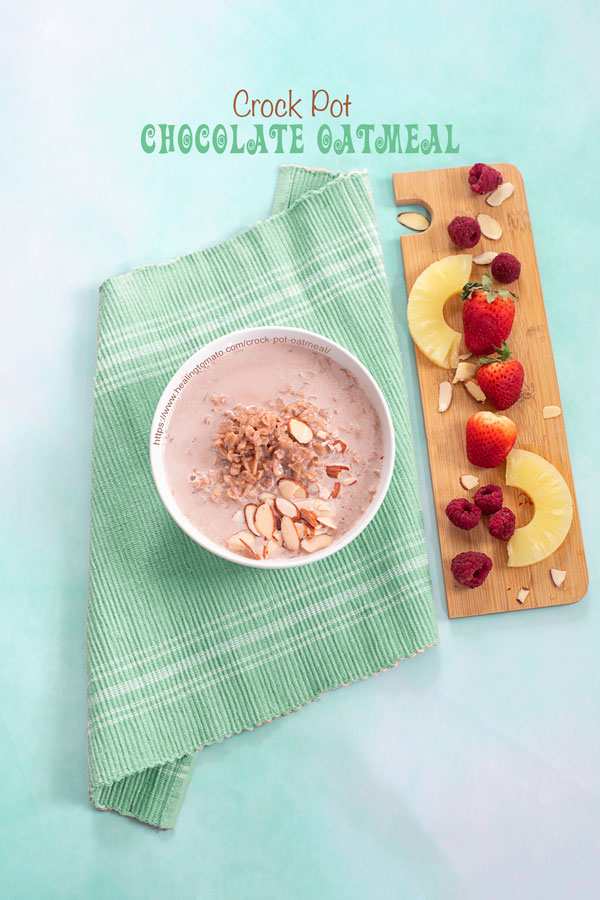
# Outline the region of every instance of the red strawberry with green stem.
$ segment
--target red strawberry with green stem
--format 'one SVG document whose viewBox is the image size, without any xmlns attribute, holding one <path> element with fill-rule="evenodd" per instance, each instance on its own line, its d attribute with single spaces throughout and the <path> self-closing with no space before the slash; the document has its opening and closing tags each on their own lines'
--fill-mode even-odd
<svg viewBox="0 0 600 900">
<path fill-rule="evenodd" d="M 500 356 L 496 358 L 488 357 L 482 357 L 480 367 L 477 372 L 477 380 L 483 392 L 498 410 L 506 410 L 519 399 L 524 381 L 524 370 L 522 364 L 511 356 L 511 352 L 506 342 L 502 341 L 501 348 L 494 348 Z"/>
<path fill-rule="evenodd" d="M 513 323 L 515 312 L 514 300 L 519 298 L 508 290 L 494 290 L 491 276 L 484 274 L 481 283 L 475 282 L 468 283 L 462 288 L 463 308 L 463 323 L 466 346 L 470 352 L 478 355 L 491 353 L 508 337 Z"/>
<path fill-rule="evenodd" d="M 504 461 L 514 444 L 517 436 L 517 427 L 511 419 L 491 411 L 480 411 L 469 418 L 466 427 L 466 447 L 468 460 L 473 465 L 485 468 L 494 468 Z"/>
</svg>

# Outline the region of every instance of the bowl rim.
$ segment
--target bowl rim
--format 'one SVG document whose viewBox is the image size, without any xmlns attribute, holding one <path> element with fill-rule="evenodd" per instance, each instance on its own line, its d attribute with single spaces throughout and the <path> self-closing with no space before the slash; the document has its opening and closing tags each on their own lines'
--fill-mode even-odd
<svg viewBox="0 0 600 900">
<path fill-rule="evenodd" d="M 349 544 L 366 528 L 378 511 L 388 491 L 395 465 L 395 431 L 387 402 L 376 380 L 355 355 L 340 344 L 324 335 L 301 328 L 283 325 L 266 325 L 237 329 L 222 335 L 201 346 L 179 366 L 161 393 L 152 421 L 150 433 L 150 464 L 155 487 L 167 512 L 184 533 L 205 550 L 238 565 L 261 569 L 288 569 L 317 562 L 334 554 Z M 377 399 L 379 406 L 377 410 L 382 425 L 383 445 L 389 444 L 389 450 L 384 456 L 380 481 L 374 497 L 364 513 L 346 533 L 333 541 L 330 546 L 314 553 L 292 557 L 255 560 L 236 553 L 208 538 L 188 520 L 175 501 L 166 476 L 164 444 L 163 438 L 177 402 L 172 403 L 168 414 L 163 423 L 160 441 L 156 443 L 155 436 L 165 406 L 191 366 L 197 365 L 198 357 L 208 356 L 222 345 L 271 333 L 283 336 L 289 333 L 316 342 L 320 342 L 348 359 L 361 376 L 359 380 L 364 388 L 366 382 Z"/>
</svg>

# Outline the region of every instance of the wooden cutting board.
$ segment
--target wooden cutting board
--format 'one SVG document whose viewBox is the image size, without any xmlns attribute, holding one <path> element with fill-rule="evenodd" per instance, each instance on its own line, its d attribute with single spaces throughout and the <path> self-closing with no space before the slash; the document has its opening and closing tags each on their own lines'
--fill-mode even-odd
<svg viewBox="0 0 600 900">
<path fill-rule="evenodd" d="M 571 528 L 562 546 L 550 558 L 526 568 L 507 568 L 506 544 L 490 536 L 484 517 L 472 531 L 464 532 L 452 526 L 445 516 L 445 505 L 455 497 L 471 498 L 475 491 L 465 492 L 458 480 L 462 474 L 477 474 L 481 485 L 492 483 L 502 485 L 506 505 L 515 511 L 518 527 L 527 523 L 533 514 L 530 500 L 504 483 L 505 464 L 490 470 L 474 468 L 466 459 L 465 426 L 469 417 L 478 410 L 494 408 L 488 403 L 476 403 L 461 384 L 454 385 L 451 407 L 444 413 L 437 412 L 439 382 L 452 379 L 454 373 L 434 365 L 415 347 L 432 478 L 449 616 L 452 618 L 575 603 L 587 593 L 588 577 L 563 417 L 543 420 L 542 407 L 561 403 L 523 181 L 519 170 L 508 164 L 493 164 L 515 188 L 514 194 L 499 207 L 490 207 L 483 196 L 476 195 L 468 186 L 468 167 L 392 175 L 396 205 L 420 204 L 431 214 L 431 226 L 424 232 L 400 237 L 408 292 L 421 271 L 437 259 L 461 252 L 477 255 L 487 250 L 512 252 L 522 263 L 521 278 L 509 286 L 519 297 L 513 328 L 508 340 L 513 355 L 522 362 L 526 373 L 522 398 L 505 413 L 517 423 L 518 431 L 516 447 L 537 452 L 555 465 L 569 484 L 575 507 Z M 504 231 L 498 242 L 483 237 L 471 251 L 458 251 L 447 234 L 447 224 L 457 215 L 475 216 L 484 212 L 499 221 Z M 449 564 L 457 553 L 471 549 L 485 552 L 493 559 L 493 568 L 484 585 L 474 591 L 454 583 Z M 462 332 L 461 301 L 457 295 L 446 304 L 445 314 L 450 326 Z M 554 587 L 549 568 L 566 569 L 567 575 L 562 588 Z M 478 281 L 491 267 L 473 265 L 471 280 Z M 522 586 L 530 591 L 523 606 L 515 598 Z"/>
</svg>

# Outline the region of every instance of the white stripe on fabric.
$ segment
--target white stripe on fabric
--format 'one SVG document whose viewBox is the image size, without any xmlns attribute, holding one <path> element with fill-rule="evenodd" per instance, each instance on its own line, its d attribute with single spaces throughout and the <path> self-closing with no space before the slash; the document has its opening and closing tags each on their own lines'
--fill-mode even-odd
<svg viewBox="0 0 600 900">
<path fill-rule="evenodd" d="M 264 315 L 270 317 L 269 310 L 260 299 L 255 303 L 234 311 L 219 320 L 201 324 L 196 328 L 165 341 L 159 340 L 150 345 L 144 345 L 138 354 L 132 351 L 128 353 L 128 361 L 160 351 L 187 343 L 195 337 L 201 337 L 206 341 L 210 334 L 225 326 L 239 323 L 240 319 L 250 313 L 261 311 Z M 367 272 L 358 274 L 336 284 L 335 293 L 333 288 L 321 287 L 320 294 L 321 303 L 339 299 L 339 291 L 343 289 L 354 289 L 385 278 L 385 269 L 383 265 L 378 265 Z M 140 367 L 105 375 L 101 374 L 99 366 L 95 381 L 100 384 L 101 388 L 105 385 L 115 385 L 125 375 L 146 371 L 147 367 Z M 279 316 L 287 319 L 302 312 L 310 312 L 314 309 L 312 301 L 304 301 L 280 311 Z M 271 298 L 277 307 L 281 305 L 281 297 L 273 294 Z M 303 296 L 303 289 L 299 287 L 294 293 L 299 296 Z M 157 360 L 153 360 L 148 366 L 155 366 Z"/>
<path fill-rule="evenodd" d="M 320 253 L 316 253 L 306 260 L 306 262 L 292 268 L 287 264 L 272 268 L 261 278 L 252 281 L 252 286 L 245 291 L 235 291 L 238 299 L 251 294 L 259 288 L 272 283 L 274 277 L 292 278 L 320 260 L 325 259 L 339 249 L 351 247 L 364 241 L 365 236 L 370 247 L 379 249 L 377 255 L 381 257 L 381 251 L 377 244 L 369 239 L 371 234 L 377 237 L 377 230 L 375 226 L 366 226 L 359 231 L 345 235 L 341 240 L 332 243 Z M 174 324 L 182 324 L 197 317 L 193 314 L 182 316 L 175 313 L 144 320 L 144 328 L 139 328 L 141 322 L 131 324 L 109 339 L 101 339 L 100 346 L 101 350 L 153 332 L 159 327 Z M 225 292 L 211 297 L 211 302 L 227 301 L 231 296 L 231 292 Z"/>
<path fill-rule="evenodd" d="M 157 702 L 143 710 L 144 714 L 162 706 L 170 705 L 194 692 L 256 668 L 290 653 L 316 642 L 324 637 L 329 637 L 355 624 L 382 613 L 388 609 L 414 597 L 404 598 L 400 592 L 391 598 L 388 604 L 373 605 L 369 614 L 364 616 L 363 610 L 355 610 L 355 617 L 351 619 L 347 618 L 352 611 L 295 637 L 303 637 L 314 634 L 311 638 L 262 660 L 258 658 L 273 647 L 238 661 L 237 663 L 252 660 L 251 664 L 240 669 L 238 664 L 235 669 L 222 678 L 222 672 L 231 665 L 208 675 L 219 675 L 210 682 L 202 681 L 172 687 L 151 698 L 143 698 L 132 705 L 111 712 L 128 711 L 125 715 L 112 719 L 90 723 L 89 736 L 94 731 L 117 724 L 137 715 L 143 705 L 160 697 L 172 695 L 169 700 Z M 429 576 L 416 581 L 410 589 L 429 583 Z M 342 622 L 338 627 L 324 634 L 318 633 L 324 630 L 326 626 Z M 276 646 L 278 649 L 292 643 L 294 637 Z"/>
<path fill-rule="evenodd" d="M 339 278 L 340 275 L 367 263 L 371 264 L 372 252 L 368 254 L 360 252 L 337 263 L 322 268 L 310 278 L 286 288 L 282 288 L 274 284 L 270 285 L 276 292 L 258 296 L 255 302 L 235 310 L 229 314 L 229 318 L 247 314 L 250 309 L 266 314 L 271 300 L 277 303 L 303 295 L 306 291 L 327 279 Z M 140 344 L 133 348 L 116 353 L 98 362 L 97 373 L 113 367 L 121 363 L 129 361 L 160 351 L 177 346 L 198 334 L 199 329 L 191 331 L 187 330 L 166 340 L 161 339 L 147 344 Z M 361 277 L 365 274 L 372 274 L 376 271 L 384 271 L 383 260 L 374 267 L 369 265 L 368 273 L 357 271 L 353 277 Z M 235 295 L 236 301 L 239 296 L 236 291 Z M 216 323 L 210 323 L 214 328 Z"/>
<path fill-rule="evenodd" d="M 96 693 L 92 693 L 88 702 L 88 709 L 105 700 L 128 694 L 165 680 L 186 670 L 207 661 L 217 655 L 234 651 L 257 642 L 302 622 L 319 613 L 323 613 L 339 606 L 345 600 L 352 600 L 374 587 L 378 587 L 389 581 L 388 573 L 383 573 L 368 583 L 360 586 L 362 590 L 355 595 L 350 592 L 340 593 L 308 605 L 301 610 L 297 610 L 281 618 L 248 632 L 242 636 L 227 640 L 208 649 L 162 667 L 152 672 L 138 676 L 129 681 L 102 689 Z M 425 555 L 414 558 L 405 564 L 395 566 L 390 570 L 399 576 L 405 574 L 423 566 L 427 560 Z"/>
<path fill-rule="evenodd" d="M 132 383 L 141 381 L 172 369 L 173 362 L 166 362 L 155 368 L 156 360 L 147 366 L 116 373 L 111 376 L 96 377 L 96 385 L 95 396 L 97 397 Z M 330 289 L 323 288 L 320 293 L 321 306 L 340 299 L 339 294 L 340 289 L 354 290 L 385 279 L 385 268 L 381 266 L 370 272 L 367 277 L 354 276 L 346 281 L 336 285 L 335 293 Z M 289 323 L 290 318 L 300 313 L 314 313 L 315 309 L 313 302 L 307 301 L 290 308 L 269 316 L 270 324 Z M 245 310 L 241 310 L 231 314 L 228 318 L 238 323 Z M 204 338 L 215 326 L 212 322 L 209 326 L 198 329 Z M 178 339 L 178 343 L 184 343 L 190 339 L 190 332 Z M 144 372 L 149 368 L 153 370 L 145 377 L 138 377 L 140 372 Z M 96 387 L 99 380 L 100 388 Z"/>
<path fill-rule="evenodd" d="M 269 612 L 273 612 L 289 603 L 287 599 L 281 598 L 276 602 L 279 595 L 271 595 L 263 599 L 225 614 L 211 621 L 202 624 L 201 628 L 197 628 L 152 646 L 147 650 L 111 660 L 118 666 L 107 670 L 99 666 L 91 666 L 88 672 L 88 680 L 90 684 L 103 676 L 112 677 L 131 668 L 140 663 L 149 663 L 165 655 L 175 646 L 181 648 L 207 635 L 238 627 L 244 622 L 258 615 L 260 609 L 267 608 Z M 358 555 L 352 561 L 352 566 L 339 571 L 329 580 L 319 586 L 324 590 L 333 585 L 340 586 L 346 578 L 367 570 L 362 563 L 372 563 L 393 547 L 398 552 L 418 547 L 425 549 L 424 538 L 419 538 L 406 544 L 393 541 L 365 555 Z M 299 600 L 314 592 L 312 587 L 293 596 L 295 601 Z"/>
</svg>

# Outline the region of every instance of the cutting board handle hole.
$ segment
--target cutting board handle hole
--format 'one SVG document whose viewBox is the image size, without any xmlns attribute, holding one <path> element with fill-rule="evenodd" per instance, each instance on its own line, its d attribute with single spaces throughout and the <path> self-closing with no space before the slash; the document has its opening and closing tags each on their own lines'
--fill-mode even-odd
<svg viewBox="0 0 600 900">
<path fill-rule="evenodd" d="M 431 210 L 417 201 L 410 200 L 401 205 L 397 214 L 397 220 L 401 227 L 403 234 L 408 234 L 415 235 L 427 231 L 431 224 L 432 219 Z"/>
</svg>

